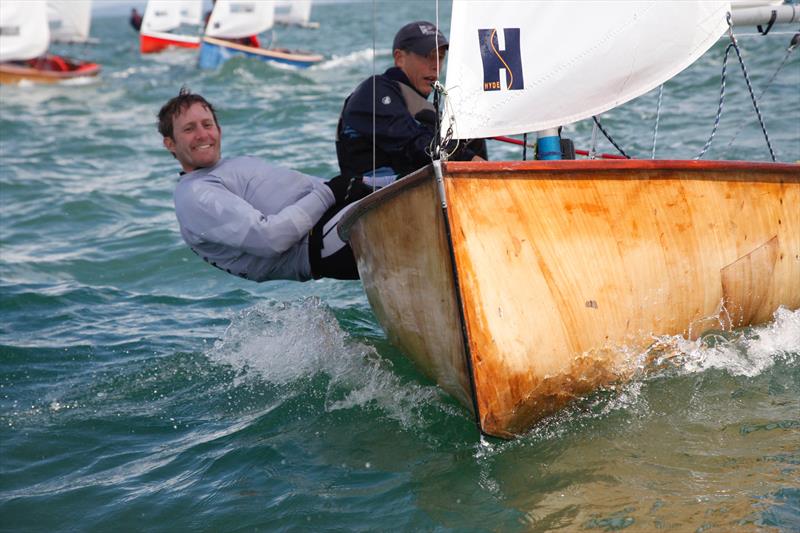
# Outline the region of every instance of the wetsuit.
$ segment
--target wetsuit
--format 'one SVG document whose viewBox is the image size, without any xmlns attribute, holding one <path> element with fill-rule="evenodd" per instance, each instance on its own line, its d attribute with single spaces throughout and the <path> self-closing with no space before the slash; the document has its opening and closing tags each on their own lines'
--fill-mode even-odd
<svg viewBox="0 0 800 533">
<path fill-rule="evenodd" d="M 243 278 L 258 281 L 285 279 L 303 281 L 320 277 L 338 277 L 344 279 L 357 279 L 358 275 L 350 247 L 336 236 L 324 242 L 317 238 L 310 238 L 310 233 L 321 232 L 324 221 L 333 217 L 343 206 L 336 206 L 332 190 L 318 179 L 289 169 L 273 165 L 253 156 L 222 159 L 212 167 L 194 170 L 182 176 L 174 192 L 175 209 L 182 237 L 191 249 L 211 265 Z M 312 272 L 312 259 L 316 268 Z"/>
<path fill-rule="evenodd" d="M 435 113 L 432 105 L 413 87 L 403 71 L 397 67 L 393 67 L 374 77 L 375 81 L 375 173 L 373 177 L 373 82 L 371 77 L 361 83 L 345 101 L 337 127 L 336 146 L 341 175 L 348 177 L 365 176 L 364 183 L 382 186 L 430 163 L 429 146 L 434 136 Z M 468 144 L 462 143 L 450 160 L 470 160 L 476 155 L 486 158 L 485 144 L 481 139 Z"/>
</svg>

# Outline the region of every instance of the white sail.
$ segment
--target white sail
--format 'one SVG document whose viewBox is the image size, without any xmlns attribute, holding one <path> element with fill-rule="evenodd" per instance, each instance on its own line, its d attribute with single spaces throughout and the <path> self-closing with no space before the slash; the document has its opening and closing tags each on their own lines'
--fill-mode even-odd
<svg viewBox="0 0 800 533">
<path fill-rule="evenodd" d="M 312 4 L 311 0 L 279 0 L 276 4 L 275 22 L 279 22 L 285 24 L 307 25 L 309 23 Z"/>
<path fill-rule="evenodd" d="M 230 39 L 246 37 L 258 34 L 272 27 L 274 22 L 274 1 L 258 0 L 217 0 L 206 28 L 206 36 Z"/>
<path fill-rule="evenodd" d="M 47 17 L 47 6 L 45 0 L 3 0 L 0 6 L 0 61 L 26 60 L 36 57 L 45 53 L 49 45 L 49 31 Z"/>
<path fill-rule="evenodd" d="M 149 0 L 145 9 L 140 30 L 142 33 L 159 32 L 166 32 L 174 29 L 180 26 L 181 22 L 180 12 L 181 2 L 173 0 Z"/>
<path fill-rule="evenodd" d="M 48 16 L 51 40 L 59 42 L 86 42 L 89 38 L 91 22 L 91 0 L 47 0 Z"/>
<path fill-rule="evenodd" d="M 455 138 L 477 138 L 545 130 L 588 118 L 618 106 L 651 90 L 676 75 L 704 54 L 727 28 L 726 13 L 730 11 L 730 1 L 702 0 L 603 0 L 587 1 L 545 0 L 533 2 L 471 0 L 453 0 L 451 32 L 446 81 L 447 96 L 445 128 L 451 125 L 449 119 L 452 114 Z"/>
<path fill-rule="evenodd" d="M 175 0 L 180 3 L 179 10 L 180 23 L 198 26 L 202 25 L 203 20 L 203 4 L 202 0 Z"/>
</svg>

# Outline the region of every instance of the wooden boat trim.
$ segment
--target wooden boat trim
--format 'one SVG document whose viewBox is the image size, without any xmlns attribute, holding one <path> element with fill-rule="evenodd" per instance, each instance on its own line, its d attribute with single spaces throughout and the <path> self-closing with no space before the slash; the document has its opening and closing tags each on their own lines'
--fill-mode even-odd
<svg viewBox="0 0 800 533">
<path fill-rule="evenodd" d="M 318 62 L 323 60 L 323 56 L 314 54 L 287 52 L 271 49 L 247 46 L 222 39 L 207 36 L 203 38 L 203 42 L 221 47 L 239 51 L 250 54 L 270 58 L 283 59 L 289 61 L 313 63 Z"/>
<path fill-rule="evenodd" d="M 509 171 L 533 171 L 537 170 L 569 173 L 571 179 L 575 179 L 574 170 L 591 170 L 592 173 L 577 178 L 598 179 L 597 172 L 605 170 L 611 171 L 640 169 L 671 170 L 749 170 L 764 174 L 773 174 L 781 175 L 791 168 L 800 173 L 800 165 L 791 163 L 756 163 L 741 161 L 656 160 L 655 160 L 598 160 L 524 161 L 454 162 L 444 162 L 443 167 L 444 172 L 487 173 Z M 432 165 L 427 165 L 388 186 L 378 190 L 357 203 L 341 220 L 338 225 L 338 233 L 343 240 L 348 240 L 351 226 L 361 215 L 410 187 L 420 185 L 422 181 L 433 176 Z M 725 179 L 742 180 L 746 178 L 732 176 Z M 766 180 L 771 181 L 781 177 L 771 177 Z M 659 179 L 657 175 L 649 179 Z"/>
<path fill-rule="evenodd" d="M 78 69 L 67 71 L 48 71 L 25 67 L 8 63 L 0 63 L 0 78 L 3 82 L 12 83 L 27 80 L 36 82 L 51 83 L 79 78 L 96 76 L 100 73 L 101 69 L 100 65 L 95 63 L 81 63 Z"/>
<path fill-rule="evenodd" d="M 800 172 L 800 165 L 791 163 L 782 163 L 735 161 L 670 160 L 641 160 L 637 159 L 603 160 L 598 159 L 592 160 L 585 160 L 536 161 L 501 161 L 479 162 L 445 162 L 445 169 L 455 172 L 476 173 L 485 173 L 509 171 L 530 171 L 541 170 L 551 172 L 567 172 L 572 173 L 577 170 L 591 170 L 592 174 L 584 177 L 588 179 L 597 179 L 596 172 L 604 170 L 614 171 L 623 170 L 694 170 L 698 171 L 715 170 L 746 170 L 762 173 L 783 173 L 789 168 L 793 168 Z"/>
</svg>

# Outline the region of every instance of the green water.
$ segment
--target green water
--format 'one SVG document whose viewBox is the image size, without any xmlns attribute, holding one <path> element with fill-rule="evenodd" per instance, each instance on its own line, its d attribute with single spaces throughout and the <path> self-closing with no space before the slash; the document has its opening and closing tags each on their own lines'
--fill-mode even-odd
<svg viewBox="0 0 800 533">
<path fill-rule="evenodd" d="M 162 146 L 154 124 L 158 107 L 185 83 L 218 106 L 225 155 L 251 154 L 325 178 L 337 173 L 333 134 L 344 96 L 373 70 L 373 26 L 376 45 L 375 70 L 389 66 L 391 36 L 405 21 L 436 18 L 434 2 L 316 4 L 311 19 L 321 22 L 320 30 L 276 29 L 277 44 L 323 52 L 327 61 L 305 72 L 236 59 L 215 72 L 199 72 L 191 51 L 140 57 L 136 38 L 123 15 L 93 21 L 98 45 L 55 47 L 59 51 L 100 62 L 104 71 L 97 81 L 54 86 L 2 86 L 0 95 L 0 529 L 7 531 L 722 531 L 800 531 L 800 311 L 780 310 L 770 324 L 721 337 L 662 339 L 680 354 L 664 366 L 615 390 L 598 392 L 512 442 L 480 439 L 469 413 L 425 378 L 385 339 L 359 283 L 338 281 L 249 283 L 207 266 L 182 244 L 171 205 L 178 167 Z M 692 159 L 710 136 L 719 96 L 723 43 L 664 87 L 657 156 Z M 724 113 L 708 158 L 768 160 L 768 152 L 738 68 L 731 57 Z M 800 161 L 800 56 L 794 54 L 759 103 L 779 160 Z M 644 158 L 650 155 L 657 98 L 655 91 L 601 117 L 604 125 L 630 154 Z M 789 35 L 741 38 L 744 57 L 758 93 L 784 58 Z M 588 121 L 565 128 L 579 148 L 588 148 L 592 127 Z M 492 143 L 492 159 L 519 159 L 518 149 Z M 442 3 L 439 15 L 447 28 L 449 7 Z M 615 151 L 603 140 L 600 151 Z"/>
</svg>

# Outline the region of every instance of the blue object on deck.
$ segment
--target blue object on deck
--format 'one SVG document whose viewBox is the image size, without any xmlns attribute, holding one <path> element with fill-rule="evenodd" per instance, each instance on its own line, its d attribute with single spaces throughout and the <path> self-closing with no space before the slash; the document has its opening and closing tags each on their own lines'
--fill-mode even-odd
<svg viewBox="0 0 800 533">
<path fill-rule="evenodd" d="M 562 159 L 561 154 L 561 150 L 560 137 L 556 135 L 554 136 L 540 137 L 537 141 L 537 159 L 542 160 L 558 160 Z"/>
</svg>

